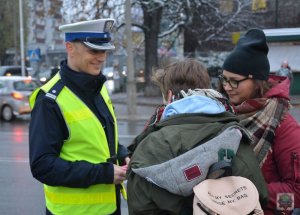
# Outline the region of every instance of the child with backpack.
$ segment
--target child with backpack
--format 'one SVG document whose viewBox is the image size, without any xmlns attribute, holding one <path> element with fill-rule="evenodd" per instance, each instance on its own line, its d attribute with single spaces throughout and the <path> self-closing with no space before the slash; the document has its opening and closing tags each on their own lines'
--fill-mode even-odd
<svg viewBox="0 0 300 215">
<path fill-rule="evenodd" d="M 267 201 L 267 195 L 266 186 L 258 164 L 255 160 L 254 154 L 250 145 L 251 140 L 246 129 L 240 125 L 230 106 L 222 95 L 210 88 L 210 81 L 206 68 L 200 63 L 192 59 L 185 59 L 171 64 L 154 74 L 153 79 L 160 88 L 166 104 L 158 110 L 146 128 L 133 142 L 128 148 L 132 153 L 131 160 L 127 174 L 128 207 L 130 215 L 139 214 L 193 214 L 193 187 L 208 178 L 216 178 L 233 175 L 245 177 L 254 183 L 259 193 L 262 205 Z"/>
</svg>

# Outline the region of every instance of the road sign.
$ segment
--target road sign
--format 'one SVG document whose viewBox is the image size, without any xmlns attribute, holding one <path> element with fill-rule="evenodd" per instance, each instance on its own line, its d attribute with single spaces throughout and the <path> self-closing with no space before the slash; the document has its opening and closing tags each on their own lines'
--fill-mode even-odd
<svg viewBox="0 0 300 215">
<path fill-rule="evenodd" d="M 29 50 L 28 51 L 28 57 L 29 61 L 39 61 L 41 57 L 40 50 L 38 47 L 37 49 Z"/>
</svg>

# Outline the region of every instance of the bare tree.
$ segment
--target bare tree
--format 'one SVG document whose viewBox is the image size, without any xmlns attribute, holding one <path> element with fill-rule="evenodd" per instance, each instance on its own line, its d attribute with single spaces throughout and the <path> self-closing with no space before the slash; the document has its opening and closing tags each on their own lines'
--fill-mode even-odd
<svg viewBox="0 0 300 215">
<path fill-rule="evenodd" d="M 193 4 L 193 7 L 186 7 L 194 9 L 184 11 L 188 11 L 187 16 L 189 21 L 184 25 L 184 53 L 193 53 L 197 49 L 203 49 L 212 48 L 210 44 L 214 44 L 214 48 L 224 49 L 224 45 L 228 44 L 228 39 L 231 38 L 229 34 L 230 34 L 234 31 L 244 30 L 250 26 L 254 27 L 258 25 L 253 21 L 253 14 L 250 8 L 252 1 L 248 0 L 237 0 L 227 1 L 229 4 L 227 10 L 223 11 L 220 6 L 220 1 L 213 1 L 197 0 L 199 1 L 190 2 L 190 4 Z M 219 45 L 216 48 L 215 44 Z"/>
<path fill-rule="evenodd" d="M 151 91 L 151 78 L 152 70 L 158 67 L 158 56 L 157 51 L 159 44 L 159 39 L 175 33 L 178 35 L 183 32 L 184 38 L 184 53 L 190 57 L 194 57 L 196 51 L 217 44 L 229 44 L 228 36 L 231 31 L 245 29 L 249 26 L 257 26 L 251 18 L 252 14 L 250 8 L 251 0 L 228 0 L 223 2 L 228 2 L 229 6 L 233 6 L 228 10 L 222 11 L 221 5 L 222 1 L 206 0 L 186 0 L 182 1 L 174 0 L 136 0 L 132 2 L 132 7 L 138 7 L 142 11 L 142 15 L 141 19 L 133 20 L 132 25 L 141 28 L 144 34 L 145 71 L 146 91 Z M 89 18 L 112 17 L 116 18 L 119 24 L 118 29 L 121 33 L 124 25 L 124 1 L 99 0 L 95 1 L 87 0 L 68 0 L 75 12 L 74 18 L 81 20 Z M 222 43 L 219 41 L 227 41 Z"/>
<path fill-rule="evenodd" d="M 12 50 L 15 54 L 15 58 L 13 62 L 9 61 L 9 63 L 13 63 L 17 64 L 20 63 L 20 57 L 16 56 L 20 56 L 19 49 L 20 51 L 19 45 L 20 47 L 20 41 L 19 37 L 20 33 L 18 2 L 19 1 L 12 1 L 0 0 L 1 9 L 0 12 L 0 36 L 1 40 L 0 47 L 0 64 L 7 63 L 6 60 L 5 56 L 8 49 Z M 24 26 L 26 26 L 26 18 L 28 14 L 28 2 L 29 1 L 25 0 L 23 2 L 23 6 Z M 27 30 L 25 27 L 24 31 L 24 35 L 26 39 Z"/>
<path fill-rule="evenodd" d="M 70 22 L 81 21 L 92 19 L 105 18 L 112 17 L 116 18 L 116 10 L 120 10 L 119 6 L 121 4 L 123 8 L 124 6 L 124 1 L 122 0 L 120 1 L 121 3 L 118 1 L 108 0 L 64 0 L 64 6 L 67 10 L 68 9 L 72 8 L 72 10 L 68 10 L 68 14 Z M 124 19 L 123 17 L 123 21 L 124 23 Z"/>
<path fill-rule="evenodd" d="M 1 40 L 0 49 L 0 56 L 1 62 L 4 57 L 6 49 L 13 46 L 14 42 L 15 41 L 10 38 L 14 38 L 14 30 L 16 30 L 16 26 L 17 26 L 16 22 L 13 22 L 18 20 L 18 16 L 17 15 L 15 19 L 11 19 L 11 17 L 15 17 L 16 14 L 12 14 L 12 12 L 14 12 L 13 8 L 14 6 L 11 1 L 7 1 L 1 0 L 0 2 L 2 6 L 3 9 L 0 10 L 0 20 L 1 18 L 0 31 Z M 14 28 L 8 27 L 10 26 L 14 26 Z"/>
<path fill-rule="evenodd" d="M 154 68 L 158 66 L 158 59 L 157 55 L 158 43 L 158 38 L 160 31 L 160 26 L 164 5 L 165 3 L 152 1 L 149 5 L 148 1 L 140 1 L 141 6 L 143 13 L 143 27 L 145 42 L 145 68 L 144 70 L 146 87 L 145 89 L 146 93 L 150 95 L 152 94 L 153 86 L 151 86 L 151 75 Z"/>
</svg>

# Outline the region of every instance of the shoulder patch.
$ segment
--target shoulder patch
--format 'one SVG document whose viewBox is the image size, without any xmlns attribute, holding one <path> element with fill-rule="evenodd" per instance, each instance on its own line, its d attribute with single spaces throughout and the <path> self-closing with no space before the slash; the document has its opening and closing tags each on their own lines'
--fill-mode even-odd
<svg viewBox="0 0 300 215">
<path fill-rule="evenodd" d="M 48 99 L 49 98 L 53 100 L 56 100 L 57 97 L 63 88 L 64 87 L 64 83 L 63 83 L 60 78 L 54 85 L 45 95 Z"/>
</svg>

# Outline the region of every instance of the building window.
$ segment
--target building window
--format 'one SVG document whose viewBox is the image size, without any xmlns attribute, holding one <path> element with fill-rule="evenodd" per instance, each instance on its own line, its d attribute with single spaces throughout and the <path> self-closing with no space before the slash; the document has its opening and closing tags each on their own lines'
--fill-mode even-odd
<svg viewBox="0 0 300 215">
<path fill-rule="evenodd" d="M 252 0 L 252 11 L 255 12 L 265 11 L 267 9 L 267 5 L 266 0 Z"/>
</svg>

